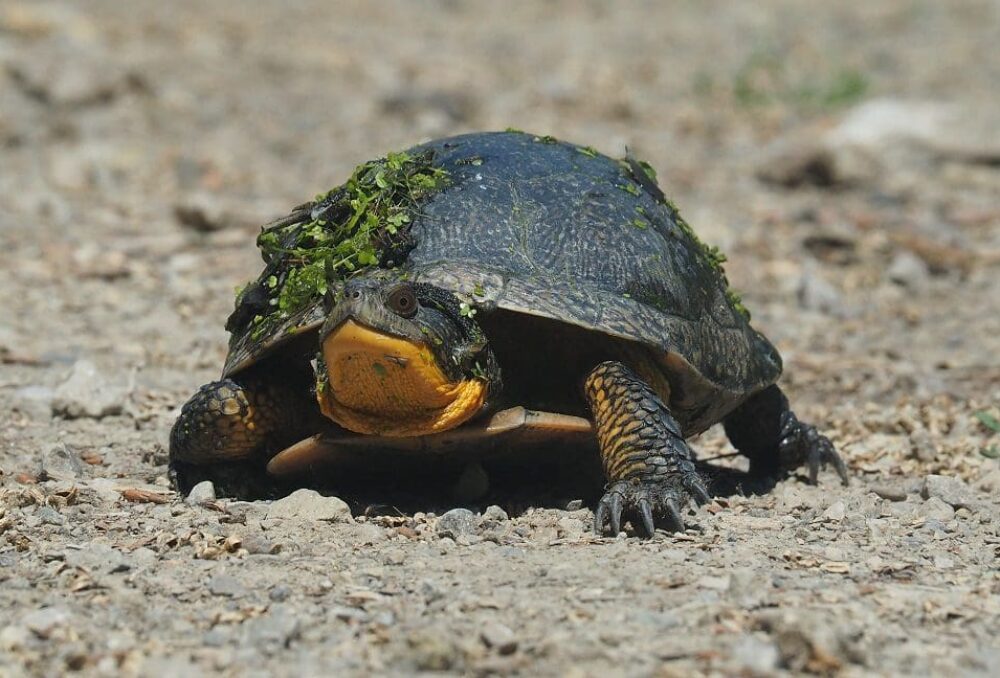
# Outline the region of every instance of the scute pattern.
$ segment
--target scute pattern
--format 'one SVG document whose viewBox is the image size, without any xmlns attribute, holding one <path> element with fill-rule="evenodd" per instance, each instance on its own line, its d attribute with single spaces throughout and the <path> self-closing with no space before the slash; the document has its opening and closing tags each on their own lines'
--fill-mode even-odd
<svg viewBox="0 0 1000 678">
<path fill-rule="evenodd" d="M 693 431 L 709 426 L 751 394 L 773 383 L 781 373 L 781 359 L 774 348 L 727 299 L 727 280 L 697 243 L 677 224 L 672 208 L 657 199 L 633 177 L 628 165 L 577 146 L 517 132 L 460 135 L 409 149 L 411 155 L 433 149 L 434 163 L 449 172 L 449 186 L 429 197 L 413 221 L 410 234 L 416 244 L 405 263 L 393 271 L 372 271 L 363 275 L 392 275 L 430 282 L 464 296 L 470 303 L 551 318 L 662 349 L 665 370 L 672 375 L 672 405 L 691 413 L 688 424 Z M 234 374 L 283 342 L 289 334 L 310 331 L 321 323 L 322 309 L 315 308 L 287 321 L 281 331 L 265 337 L 234 336 L 224 374 Z"/>
</svg>

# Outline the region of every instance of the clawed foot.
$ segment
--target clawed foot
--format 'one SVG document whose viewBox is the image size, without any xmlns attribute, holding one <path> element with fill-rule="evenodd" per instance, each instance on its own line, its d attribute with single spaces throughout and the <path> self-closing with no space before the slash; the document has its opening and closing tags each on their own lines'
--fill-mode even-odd
<svg viewBox="0 0 1000 678">
<path fill-rule="evenodd" d="M 648 537 L 652 537 L 656 527 L 657 519 L 661 519 L 668 530 L 676 532 L 685 530 L 680 510 L 690 500 L 700 505 L 709 501 L 710 497 L 703 483 L 696 473 L 692 472 L 680 477 L 680 473 L 666 479 L 648 480 L 637 479 L 617 481 L 608 486 L 595 511 L 595 532 L 604 535 L 606 522 L 610 522 L 610 534 L 617 534 L 621 528 L 622 515 L 632 519 L 633 526 L 637 527 L 636 517 L 640 521 Z"/>
<path fill-rule="evenodd" d="M 848 485 L 849 480 L 845 464 L 828 438 L 820 433 L 811 425 L 800 422 L 790 410 L 782 413 L 779 446 L 779 453 L 782 467 L 788 469 L 798 468 L 804 464 L 808 467 L 809 484 L 816 484 L 819 468 L 832 463 L 844 486 Z"/>
</svg>

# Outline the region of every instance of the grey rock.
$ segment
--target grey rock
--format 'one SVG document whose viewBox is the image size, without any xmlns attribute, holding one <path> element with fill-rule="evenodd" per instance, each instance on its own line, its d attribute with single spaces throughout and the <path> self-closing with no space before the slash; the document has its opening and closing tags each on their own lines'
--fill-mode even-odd
<svg viewBox="0 0 1000 678">
<path fill-rule="evenodd" d="M 893 257 L 886 271 L 887 278 L 892 282 L 910 289 L 918 290 L 924 287 L 930 276 L 929 268 L 923 259 L 908 251 L 900 251 Z"/>
<path fill-rule="evenodd" d="M 565 538 L 578 538 L 588 531 L 589 526 L 577 517 L 566 516 L 559 519 L 556 524 L 561 536 Z"/>
<path fill-rule="evenodd" d="M 258 555 L 274 555 L 280 552 L 282 548 L 281 544 L 272 541 L 263 535 L 256 533 L 250 533 L 242 537 L 242 546 L 248 553 Z"/>
<path fill-rule="evenodd" d="M 766 574 L 751 568 L 735 568 L 730 573 L 726 592 L 728 598 L 745 609 L 759 607 L 766 599 L 768 592 L 772 590 L 771 582 Z"/>
<path fill-rule="evenodd" d="M 971 510 L 976 506 L 977 501 L 973 492 L 962 480 L 952 477 L 932 474 L 925 476 L 921 491 L 921 496 L 926 499 L 937 498 L 954 508 L 967 508 Z"/>
<path fill-rule="evenodd" d="M 503 522 L 509 520 L 509 516 L 500 506 L 494 505 L 490 505 L 483 513 L 483 521 Z"/>
<path fill-rule="evenodd" d="M 57 388 L 52 401 L 52 410 L 54 414 L 68 418 L 100 418 L 106 416 L 120 414 L 129 395 L 128 387 L 111 381 L 90 361 L 81 359 L 74 364 L 68 378 Z"/>
<path fill-rule="evenodd" d="M 208 588 L 211 593 L 215 595 L 230 597 L 240 597 L 246 593 L 246 589 L 240 581 L 231 575 L 223 574 L 217 574 L 212 576 L 208 583 Z"/>
<path fill-rule="evenodd" d="M 950 505 L 939 498 L 932 496 L 924 502 L 922 506 L 918 509 L 918 514 L 929 521 L 934 520 L 945 522 L 952 520 L 955 514 L 954 509 Z"/>
<path fill-rule="evenodd" d="M 742 668 L 748 670 L 753 674 L 767 675 L 772 673 L 778 664 L 779 656 L 778 650 L 774 643 L 767 642 L 750 635 L 743 635 L 732 646 L 731 655 L 732 661 Z"/>
<path fill-rule="evenodd" d="M 843 501 L 837 501 L 832 504 L 826 509 L 822 515 L 824 519 L 835 522 L 840 522 L 845 518 L 846 512 L 846 508 Z"/>
<path fill-rule="evenodd" d="M 841 294 L 835 287 L 821 276 L 813 265 L 805 265 L 798 283 L 797 296 L 800 307 L 809 310 L 832 314 L 836 314 L 842 311 Z"/>
<path fill-rule="evenodd" d="M 63 443 L 55 443 L 47 448 L 41 458 L 38 476 L 43 480 L 73 480 L 82 476 L 84 472 L 83 463 L 75 450 Z"/>
<path fill-rule="evenodd" d="M 48 506 L 41 506 L 36 512 L 36 516 L 41 519 L 42 523 L 46 524 L 59 526 L 65 524 L 66 518 L 53 508 Z"/>
<path fill-rule="evenodd" d="M 10 652 L 24 648 L 31 642 L 32 638 L 31 632 L 23 626 L 9 625 L 0 629 L 0 649 Z M 4 666 L 1 660 L 0 662 L 0 667 Z"/>
<path fill-rule="evenodd" d="M 98 542 L 92 542 L 79 549 L 68 549 L 65 553 L 64 559 L 67 564 L 91 573 L 110 573 L 126 571 L 130 568 L 129 562 L 124 554 L 109 545 Z"/>
<path fill-rule="evenodd" d="M 284 602 L 290 597 L 292 592 L 289 587 L 282 585 L 278 585 L 271 588 L 268 594 L 269 599 L 274 602 Z"/>
<path fill-rule="evenodd" d="M 252 645 L 275 649 L 287 647 L 294 640 L 298 637 L 301 631 L 301 624 L 297 616 L 284 605 L 276 605 L 271 608 L 269 614 L 247 620 L 242 626 L 244 633 L 244 642 Z"/>
<path fill-rule="evenodd" d="M 1000 468 L 996 468 L 988 471 L 976 481 L 975 487 L 982 492 L 1000 494 Z"/>
<path fill-rule="evenodd" d="M 340 606 L 332 606 L 327 612 L 327 616 L 332 617 L 347 622 L 352 622 L 362 624 L 370 622 L 370 615 L 365 611 L 356 607 Z"/>
<path fill-rule="evenodd" d="M 388 537 L 386 530 L 372 523 L 366 523 L 362 524 L 357 524 L 352 527 L 349 532 L 353 541 L 356 543 L 364 545 L 374 545 L 386 541 Z"/>
<path fill-rule="evenodd" d="M 68 109 L 107 104 L 134 85 L 133 80 L 134 75 L 110 56 L 108 52 L 92 47 L 82 49 L 78 46 L 70 51 L 69 43 L 57 42 L 49 48 L 52 53 L 59 55 L 59 59 L 18 59 L 10 64 L 13 80 L 22 91 L 32 92 L 34 97 L 48 106 Z"/>
<path fill-rule="evenodd" d="M 879 497 L 890 501 L 897 502 L 905 501 L 908 495 L 905 489 L 887 485 L 875 485 L 871 487 L 871 491 Z"/>
<path fill-rule="evenodd" d="M 410 660 L 419 671 L 446 671 L 457 667 L 462 659 L 461 652 L 451 635 L 445 629 L 425 628 L 412 632 L 407 639 Z"/>
<path fill-rule="evenodd" d="M 185 500 L 188 505 L 200 505 L 206 503 L 211 502 L 216 500 L 216 493 L 214 485 L 209 479 L 196 484 L 191 490 Z"/>
<path fill-rule="evenodd" d="M 839 125 L 828 134 L 826 140 L 827 145 L 860 148 L 875 154 L 888 147 L 905 145 L 919 148 L 939 158 L 969 161 L 986 162 L 1000 157 L 1000 141 L 996 140 L 997 114 L 988 108 L 933 101 L 880 98 L 865 102 L 852 109 Z"/>
<path fill-rule="evenodd" d="M 931 436 L 925 429 L 918 429 L 910 434 L 910 439 L 913 456 L 922 461 L 928 462 L 936 460 L 938 455 L 938 449 Z"/>
<path fill-rule="evenodd" d="M 48 417 L 51 413 L 52 401 L 55 394 L 55 389 L 47 386 L 37 385 L 28 385 L 20 388 L 14 391 L 14 397 L 18 403 L 18 408 L 33 417 L 41 418 Z"/>
<path fill-rule="evenodd" d="M 181 225 L 198 232 L 206 233 L 221 230 L 239 223 L 239 219 L 227 208 L 223 200 L 217 196 L 206 192 L 198 192 L 188 195 L 183 202 L 174 205 L 174 216 Z"/>
<path fill-rule="evenodd" d="M 808 667 L 823 666 L 826 671 L 835 670 L 850 662 L 863 663 L 863 653 L 857 642 L 857 635 L 852 628 L 835 623 L 827 615 L 809 610 L 780 610 L 761 614 L 758 618 L 759 625 L 771 635 L 777 652 L 779 666 L 794 671 L 804 671 Z"/>
<path fill-rule="evenodd" d="M 518 644 L 513 631 L 508 627 L 496 621 L 489 621 L 482 628 L 480 632 L 480 637 L 483 643 L 488 647 L 495 650 L 502 655 L 508 655 L 513 653 L 517 650 Z"/>
<path fill-rule="evenodd" d="M 384 610 L 373 615 L 372 621 L 376 624 L 386 627 L 394 625 L 397 620 L 395 613 L 390 610 Z"/>
<path fill-rule="evenodd" d="M 305 522 L 323 521 L 337 523 L 353 522 L 349 506 L 342 500 L 336 497 L 330 497 L 324 496 L 313 490 L 305 489 L 299 489 L 286 497 L 272 503 L 267 512 L 267 519 L 281 519 Z"/>
<path fill-rule="evenodd" d="M 814 139 L 801 134 L 793 134 L 778 140 L 765 149 L 758 163 L 756 175 L 762 182 L 789 188 L 811 185 L 818 186 L 831 186 L 842 182 L 836 166 L 836 156 L 829 150 L 824 148 Z"/>
<path fill-rule="evenodd" d="M 467 509 L 461 508 L 450 510 L 442 515 L 437 521 L 436 530 L 436 534 L 442 538 L 449 537 L 457 540 L 459 536 L 471 536 L 475 534 L 479 525 L 479 520 L 477 516 Z"/>
<path fill-rule="evenodd" d="M 138 671 L 139 675 L 156 676 L 160 678 L 201 678 L 206 675 L 192 659 L 185 655 L 177 654 L 165 656 L 152 656 L 145 658 Z"/>
<path fill-rule="evenodd" d="M 382 560 L 385 565 L 396 566 L 403 565 L 406 561 L 406 556 L 405 552 L 399 549 L 393 549 L 386 552 Z"/>
<path fill-rule="evenodd" d="M 68 625 L 71 619 L 71 615 L 67 610 L 57 607 L 47 607 L 30 612 L 23 617 L 21 622 L 23 626 L 40 638 L 47 639 L 60 627 Z"/>
<path fill-rule="evenodd" d="M 216 626 L 205 633 L 202 637 L 203 644 L 208 647 L 220 647 L 226 645 L 229 641 L 231 634 L 228 629 L 224 627 Z"/>
</svg>

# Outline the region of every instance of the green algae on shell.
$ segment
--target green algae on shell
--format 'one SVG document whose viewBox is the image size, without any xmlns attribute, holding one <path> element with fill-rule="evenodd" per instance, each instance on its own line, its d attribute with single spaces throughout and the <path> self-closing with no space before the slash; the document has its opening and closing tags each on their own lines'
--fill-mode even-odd
<svg viewBox="0 0 1000 678">
<path fill-rule="evenodd" d="M 403 153 L 389 153 L 385 158 L 360 164 L 344 184 L 316 197 L 314 201 L 298 208 L 289 216 L 263 227 L 256 241 L 267 268 L 260 279 L 244 288 L 236 298 L 236 311 L 226 327 L 232 331 L 239 329 L 248 319 L 252 324 L 252 336 L 256 340 L 294 314 L 321 300 L 335 284 L 374 266 L 392 268 L 401 264 L 410 248 L 408 228 L 423 199 L 449 184 L 448 171 L 432 164 L 433 152 L 414 155 Z M 250 319 L 240 315 L 241 306 L 249 292 L 267 301 L 257 303 Z"/>
<path fill-rule="evenodd" d="M 662 191 L 656 183 L 656 172 L 649 163 L 635 158 L 630 152 L 619 162 L 634 181 L 618 187 L 636 196 L 640 187 L 646 188 L 647 192 L 669 209 L 676 225 L 695 246 L 699 255 L 718 273 L 725 288 L 725 296 L 730 305 L 748 321 L 752 318 L 743 303 L 739 295 L 731 288 L 723 266 L 728 257 L 716 246 L 711 246 L 703 242 L 681 214 L 679 208 Z M 639 226 L 636 220 L 632 224 Z"/>
</svg>

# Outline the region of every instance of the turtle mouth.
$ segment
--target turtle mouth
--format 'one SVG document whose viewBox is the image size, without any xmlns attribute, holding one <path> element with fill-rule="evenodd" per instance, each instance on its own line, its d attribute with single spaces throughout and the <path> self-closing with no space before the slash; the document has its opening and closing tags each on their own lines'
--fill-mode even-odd
<svg viewBox="0 0 1000 678">
<path fill-rule="evenodd" d="M 434 352 L 423 342 L 397 336 L 365 326 L 352 319 L 346 319 L 323 338 L 321 350 L 326 370 L 326 379 L 317 384 L 317 396 L 322 413 L 345 428 L 358 433 L 391 436 L 413 436 L 430 434 L 455 428 L 481 411 L 487 395 L 487 382 L 478 378 L 451 379 L 440 366 Z"/>
</svg>

